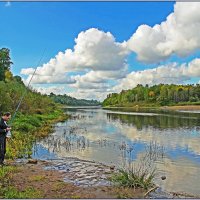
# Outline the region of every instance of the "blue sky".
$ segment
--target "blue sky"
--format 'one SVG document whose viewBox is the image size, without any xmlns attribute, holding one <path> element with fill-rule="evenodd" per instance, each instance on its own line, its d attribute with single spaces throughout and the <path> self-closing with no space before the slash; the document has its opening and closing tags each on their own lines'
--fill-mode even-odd
<svg viewBox="0 0 200 200">
<path fill-rule="evenodd" d="M 36 66 L 45 48 L 47 48 L 46 55 L 44 59 L 46 61 L 55 56 L 59 51 L 63 51 L 67 48 L 73 48 L 74 44 L 74 40 L 80 32 L 88 29 L 92 27 L 100 29 L 104 31 L 110 31 L 115 37 L 117 41 L 121 42 L 128 39 L 132 35 L 139 25 L 144 23 L 151 26 L 164 20 L 169 13 L 173 11 L 173 2 L 125 2 L 60 2 L 14 2 L 8 7 L 5 6 L 5 2 L 0 2 L 0 18 L 5 20 L 1 21 L 0 33 L 1 31 L 0 43 L 2 47 L 6 46 L 10 48 L 15 66 L 13 66 L 13 71 L 15 74 L 19 74 L 21 69 L 25 67 Z"/>
<path fill-rule="evenodd" d="M 8 47 L 11 51 L 11 57 L 14 63 L 11 71 L 16 75 L 22 75 L 25 79 L 25 75 L 20 74 L 21 70 L 32 67 L 33 68 L 37 67 L 40 58 L 45 48 L 47 49 L 41 64 L 47 63 L 60 52 L 64 53 L 66 49 L 70 49 L 74 51 L 75 40 L 82 31 L 85 34 L 82 39 L 89 38 L 88 34 L 94 34 L 101 32 L 103 36 L 107 37 L 104 33 L 110 32 L 115 40 L 114 48 L 125 41 L 127 43 L 140 26 L 145 24 L 151 27 L 166 21 L 166 18 L 169 14 L 174 12 L 174 2 L 13 2 L 9 5 L 5 2 L 0 2 L 0 16 L 1 20 L 0 33 L 0 47 Z M 123 68 L 124 77 L 117 76 L 110 78 L 110 75 L 106 74 L 107 80 L 98 81 L 98 83 L 105 83 L 109 85 L 118 84 L 130 73 L 134 71 L 141 71 L 150 69 L 173 62 L 182 63 L 188 63 L 199 56 L 199 51 L 196 47 L 182 57 L 179 56 L 179 50 L 172 55 L 162 56 L 153 55 L 151 59 L 147 56 L 148 52 L 142 52 L 135 44 L 135 39 L 133 39 L 133 44 L 129 45 L 132 53 L 127 53 L 119 62 L 123 61 L 128 66 L 125 74 L 125 64 L 120 68 L 112 69 L 114 70 Z M 53 81 L 35 81 L 35 86 L 46 88 L 55 86 L 56 88 L 61 87 L 64 92 L 74 91 L 72 95 L 76 94 L 77 90 L 82 90 L 78 86 L 82 85 L 79 78 L 69 77 L 67 78 L 81 84 L 75 86 L 68 80 L 67 85 L 58 83 Z M 74 63 L 80 68 L 73 71 L 73 66 L 68 67 L 66 71 L 61 72 L 62 74 L 75 75 L 84 75 L 91 71 L 95 71 L 95 76 L 101 69 L 97 67 L 85 65 L 82 63 Z M 193 76 L 185 82 L 193 82 L 200 79 Z M 105 85 L 99 84 L 97 90 L 108 88 Z M 92 28 L 96 28 L 97 32 L 86 33 Z M 143 53 L 147 58 L 137 59 Z M 76 59 L 83 58 L 78 53 Z M 176 14 L 179 15 L 181 10 L 180 7 Z M 88 86 L 92 84 L 96 81 L 88 82 Z M 96 47 L 101 46 L 101 40 Z M 81 40 L 77 46 L 81 46 Z M 114 89 L 105 91 L 108 93 Z M 87 98 L 94 98 L 88 96 L 84 96 Z M 104 68 L 104 72 L 109 69 Z M 30 72 L 25 74 L 30 76 Z M 141 48 L 145 45 L 142 43 Z M 93 97 L 98 98 L 98 95 Z M 53 70 L 51 70 L 53 76 Z M 90 87 L 85 89 L 91 89 Z"/>
</svg>

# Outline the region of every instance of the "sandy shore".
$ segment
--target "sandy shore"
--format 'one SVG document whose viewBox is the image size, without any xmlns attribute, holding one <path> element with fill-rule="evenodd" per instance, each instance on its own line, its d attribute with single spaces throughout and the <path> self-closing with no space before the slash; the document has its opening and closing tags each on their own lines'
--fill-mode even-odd
<svg viewBox="0 0 200 200">
<path fill-rule="evenodd" d="M 192 110 L 190 111 L 198 110 L 199 112 L 200 108 L 200 105 L 185 105 L 183 106 L 165 106 L 161 107 L 161 109 L 172 110 L 182 110 L 189 111 Z"/>
</svg>

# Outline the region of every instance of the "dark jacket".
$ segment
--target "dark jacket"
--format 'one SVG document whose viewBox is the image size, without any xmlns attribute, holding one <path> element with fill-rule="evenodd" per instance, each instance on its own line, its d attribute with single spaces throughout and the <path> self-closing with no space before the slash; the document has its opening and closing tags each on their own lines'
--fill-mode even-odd
<svg viewBox="0 0 200 200">
<path fill-rule="evenodd" d="M 8 127 L 5 123 L 2 117 L 0 120 L 0 136 L 3 135 L 7 136 L 6 135 L 7 131 L 4 130 Z"/>
</svg>

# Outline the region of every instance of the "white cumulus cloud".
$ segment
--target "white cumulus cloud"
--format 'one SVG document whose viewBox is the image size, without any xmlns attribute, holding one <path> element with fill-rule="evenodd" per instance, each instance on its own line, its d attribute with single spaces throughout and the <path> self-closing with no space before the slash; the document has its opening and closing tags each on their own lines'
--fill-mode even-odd
<svg viewBox="0 0 200 200">
<path fill-rule="evenodd" d="M 55 94 L 65 94 L 65 93 L 64 90 L 65 92 L 65 87 L 64 86 L 58 87 L 54 86 L 46 87 L 35 86 L 34 89 L 43 94 L 50 94 L 52 92 Z"/>
<path fill-rule="evenodd" d="M 76 45 L 74 46 L 74 50 L 68 49 L 64 52 L 60 52 L 53 58 L 47 63 L 37 68 L 37 74 L 35 77 L 35 83 L 40 82 L 48 83 L 47 82 L 46 76 L 57 76 L 57 74 L 69 72 L 73 71 L 85 71 L 89 70 L 96 71 L 111 71 L 115 72 L 116 70 L 120 71 L 124 71 L 127 65 L 126 62 L 126 58 L 129 53 L 126 47 L 126 43 L 117 43 L 113 35 L 109 32 L 106 33 L 94 28 L 92 28 L 85 31 L 86 32 L 82 31 L 75 40 Z M 28 75 L 30 76 L 34 70 L 32 67 L 27 69 L 22 69 L 20 74 Z M 116 73 L 112 73 L 118 76 L 120 75 Z"/>
<path fill-rule="evenodd" d="M 200 2 L 177 2 L 174 6 L 174 12 L 169 15 L 166 20 L 160 24 L 156 24 L 155 26 L 151 27 L 147 25 L 143 25 L 139 26 L 136 32 L 135 32 L 127 43 L 130 50 L 134 51 L 137 55 L 138 60 L 143 62 L 150 63 L 157 62 L 166 59 L 172 55 L 175 54 L 179 56 L 187 56 L 195 51 L 200 49 L 200 11 Z"/>
<path fill-rule="evenodd" d="M 75 83 L 75 80 L 71 77 L 66 76 L 68 75 L 62 74 L 55 74 L 54 76 L 46 75 L 39 75 L 35 74 L 32 78 L 32 75 L 29 75 L 27 79 L 23 79 L 24 83 L 27 85 L 30 81 L 31 79 L 31 84 L 49 84 L 47 83 L 52 84 L 50 83 L 59 84 L 71 84 Z"/>
</svg>

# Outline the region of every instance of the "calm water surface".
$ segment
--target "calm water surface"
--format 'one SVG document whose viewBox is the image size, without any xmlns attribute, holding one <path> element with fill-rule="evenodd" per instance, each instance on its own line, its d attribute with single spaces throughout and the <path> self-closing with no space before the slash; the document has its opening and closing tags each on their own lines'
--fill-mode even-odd
<svg viewBox="0 0 200 200">
<path fill-rule="evenodd" d="M 43 159 L 53 158 L 76 157 L 81 159 L 92 160 L 103 163 L 120 167 L 124 167 L 131 163 L 142 163 L 149 164 L 149 167 L 156 168 L 157 174 L 154 181 L 167 191 L 186 192 L 186 193 L 200 195 L 200 113 L 196 112 L 173 112 L 150 110 L 145 110 L 115 109 L 111 110 L 88 108 L 69 108 L 65 111 L 71 115 L 70 119 L 63 123 L 58 123 L 55 127 L 55 131 L 52 135 L 37 143 L 34 149 L 34 153 L 33 157 Z M 160 180 L 163 175 L 167 177 L 166 180 Z"/>
</svg>

